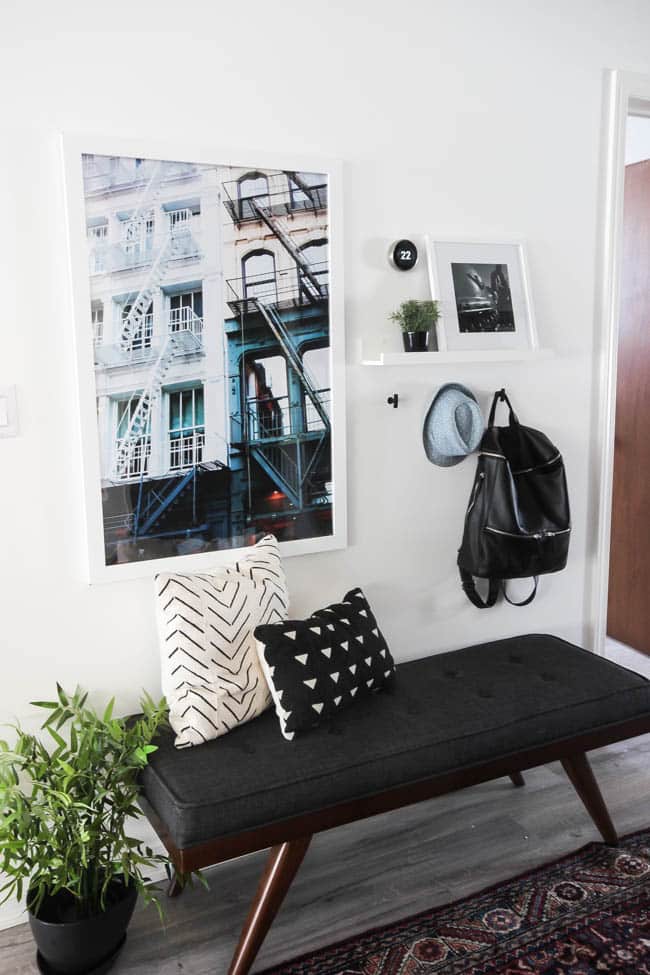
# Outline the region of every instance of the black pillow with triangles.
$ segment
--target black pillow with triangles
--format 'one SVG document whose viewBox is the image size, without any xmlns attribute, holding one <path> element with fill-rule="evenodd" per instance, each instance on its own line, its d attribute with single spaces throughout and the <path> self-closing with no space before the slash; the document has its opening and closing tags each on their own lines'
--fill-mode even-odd
<svg viewBox="0 0 650 975">
<path fill-rule="evenodd" d="M 338 712 L 363 697 L 381 690 L 394 678 L 395 663 L 362 590 L 357 588 L 346 594 L 343 601 L 318 611 L 306 620 L 286 620 L 279 623 L 258 626 L 255 630 L 260 661 L 272 695 L 283 735 L 288 740 L 292 740 L 296 732 L 305 731 L 335 716 Z"/>
</svg>

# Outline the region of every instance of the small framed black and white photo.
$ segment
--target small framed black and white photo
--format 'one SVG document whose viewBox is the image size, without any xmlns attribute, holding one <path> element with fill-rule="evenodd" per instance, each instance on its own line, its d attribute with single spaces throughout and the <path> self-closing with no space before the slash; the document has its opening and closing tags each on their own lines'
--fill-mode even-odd
<svg viewBox="0 0 650 975">
<path fill-rule="evenodd" d="M 524 245 L 520 241 L 496 242 L 427 239 L 427 259 L 432 297 L 439 302 L 441 321 L 438 328 L 438 342 L 441 351 L 536 350 L 538 346 Z"/>
</svg>

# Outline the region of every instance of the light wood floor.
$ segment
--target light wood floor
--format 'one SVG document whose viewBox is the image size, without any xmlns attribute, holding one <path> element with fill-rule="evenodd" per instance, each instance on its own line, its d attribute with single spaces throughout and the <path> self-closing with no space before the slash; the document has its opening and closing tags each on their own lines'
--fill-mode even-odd
<svg viewBox="0 0 650 975">
<path fill-rule="evenodd" d="M 527 772 L 525 789 L 516 789 L 504 779 L 316 836 L 259 956 L 257 970 L 372 927 L 463 896 L 580 847 L 599 836 L 558 764 Z M 154 910 L 138 910 L 130 928 L 127 945 L 113 971 L 117 975 L 224 975 L 264 861 L 262 853 L 206 871 L 211 890 L 189 889 L 178 900 L 166 902 L 166 930 L 161 930 Z M 650 735 L 591 753 L 592 764 L 620 834 L 650 826 Z M 37 971 L 29 928 L 25 924 L 0 933 L 0 972 L 4 975 L 32 975 Z"/>
</svg>

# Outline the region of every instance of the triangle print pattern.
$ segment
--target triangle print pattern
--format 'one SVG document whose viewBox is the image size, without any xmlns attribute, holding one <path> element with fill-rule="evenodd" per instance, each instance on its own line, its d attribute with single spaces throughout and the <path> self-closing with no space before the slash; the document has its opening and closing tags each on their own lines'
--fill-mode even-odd
<svg viewBox="0 0 650 975">
<path fill-rule="evenodd" d="M 170 723 L 176 735 L 175 743 L 178 748 L 193 746 L 223 735 L 236 726 L 257 716 L 271 704 L 271 696 L 257 654 L 254 628 L 261 624 L 273 624 L 287 618 L 288 595 L 277 542 L 273 536 L 265 536 L 247 556 L 232 565 L 201 574 L 159 574 L 156 578 L 156 603 L 161 652 L 163 691 L 170 709 Z"/>
<path fill-rule="evenodd" d="M 303 621 L 288 620 L 270 625 L 260 625 L 255 630 L 261 662 L 276 705 L 276 711 L 284 737 L 291 741 L 296 734 L 333 718 L 344 708 L 357 703 L 383 688 L 394 679 L 395 667 L 393 659 L 363 592 L 359 588 L 346 593 L 343 602 L 329 606 Z"/>
</svg>

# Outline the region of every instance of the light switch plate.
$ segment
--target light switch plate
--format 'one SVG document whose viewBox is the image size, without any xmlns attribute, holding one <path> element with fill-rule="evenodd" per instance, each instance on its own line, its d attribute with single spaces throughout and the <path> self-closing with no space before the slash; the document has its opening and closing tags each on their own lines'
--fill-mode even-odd
<svg viewBox="0 0 650 975">
<path fill-rule="evenodd" d="M 15 386 L 0 387 L 0 438 L 16 437 L 18 433 L 17 403 L 16 390 Z"/>
</svg>

